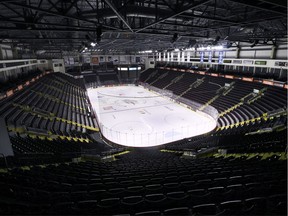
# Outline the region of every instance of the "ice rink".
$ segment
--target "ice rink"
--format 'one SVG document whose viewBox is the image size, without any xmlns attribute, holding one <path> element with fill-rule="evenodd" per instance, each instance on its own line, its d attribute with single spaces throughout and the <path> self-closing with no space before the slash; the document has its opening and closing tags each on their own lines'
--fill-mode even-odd
<svg viewBox="0 0 288 216">
<path fill-rule="evenodd" d="M 88 94 L 93 107 L 96 113 L 102 134 L 105 138 L 115 143 L 126 146 L 140 147 L 155 146 L 195 136 L 206 133 L 212 130 L 216 127 L 216 122 L 213 118 L 206 114 L 201 112 L 196 112 L 157 94 L 140 86 L 118 86 L 114 87 L 101 87 L 93 89 L 88 89 Z"/>
</svg>

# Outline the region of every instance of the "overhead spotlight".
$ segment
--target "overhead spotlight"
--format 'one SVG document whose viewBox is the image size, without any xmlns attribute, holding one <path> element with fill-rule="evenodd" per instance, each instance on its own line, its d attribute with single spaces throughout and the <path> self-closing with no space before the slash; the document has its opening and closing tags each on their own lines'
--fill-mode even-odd
<svg viewBox="0 0 288 216">
<path fill-rule="evenodd" d="M 171 43 L 172 43 L 176 42 L 178 38 L 178 33 L 174 33 L 173 38 L 172 36 Z"/>
<path fill-rule="evenodd" d="M 212 45 L 217 45 L 218 41 L 220 40 L 220 36 L 216 36 L 216 37 L 212 43 Z"/>
<path fill-rule="evenodd" d="M 102 26 L 98 26 L 96 29 L 96 38 L 97 42 L 100 42 L 102 38 Z"/>
<path fill-rule="evenodd" d="M 93 47 L 97 46 L 95 45 L 97 44 L 93 42 L 92 41 L 90 45 Z"/>
<path fill-rule="evenodd" d="M 255 40 L 254 40 L 250 47 L 252 48 L 256 46 L 259 42 L 259 40 L 257 39 Z"/>
</svg>

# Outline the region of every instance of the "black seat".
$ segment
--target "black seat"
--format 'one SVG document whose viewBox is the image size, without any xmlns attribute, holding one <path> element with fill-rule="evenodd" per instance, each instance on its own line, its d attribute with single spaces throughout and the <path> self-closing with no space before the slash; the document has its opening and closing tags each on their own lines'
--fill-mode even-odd
<svg viewBox="0 0 288 216">
<path fill-rule="evenodd" d="M 82 214 L 95 214 L 96 211 L 97 213 L 97 207 L 98 209 L 97 202 L 98 204 L 97 200 L 87 200 L 83 201 L 79 201 L 77 205 L 79 209 L 81 215 Z"/>
<path fill-rule="evenodd" d="M 287 215 L 287 194 L 274 194 L 276 195 L 269 196 L 267 202 L 267 208 L 269 209 L 269 213 L 273 215 Z"/>
<path fill-rule="evenodd" d="M 148 193 L 148 191 L 154 191 L 152 192 L 162 190 L 163 186 L 160 184 L 152 184 L 150 185 L 146 185 L 146 187 L 145 187 Z"/>
<path fill-rule="evenodd" d="M 243 189 L 245 189 L 242 184 L 237 184 L 235 185 L 228 185 L 226 188 L 226 192 L 222 194 L 223 201 L 227 201 L 232 200 L 242 199 L 242 198 L 244 195 L 245 190 Z"/>
<path fill-rule="evenodd" d="M 162 210 L 168 206 L 166 206 L 167 202 L 167 197 L 163 194 L 160 193 L 156 194 L 150 194 L 145 196 L 145 200 L 147 209 L 150 210 Z"/>
<path fill-rule="evenodd" d="M 217 206 L 214 204 L 200 204 L 202 205 L 197 205 L 192 207 L 192 214 L 195 215 L 213 215 L 217 214 L 218 210 Z"/>
<path fill-rule="evenodd" d="M 266 213 L 267 209 L 266 210 L 267 205 L 267 201 L 265 197 L 253 197 L 251 198 L 245 199 L 244 203 L 245 209 L 245 214 L 250 215 L 264 215 Z"/>
<path fill-rule="evenodd" d="M 228 201 L 220 203 L 219 207 L 221 212 L 220 215 L 238 215 L 243 213 L 244 206 L 241 200 L 230 200 L 232 201 Z"/>
<path fill-rule="evenodd" d="M 142 193 L 145 189 L 143 186 L 130 186 L 132 187 L 127 187 L 127 188 L 126 190 L 129 195 L 137 195 Z"/>
<path fill-rule="evenodd" d="M 122 187 L 120 188 L 113 188 L 108 190 L 107 193 L 108 195 L 113 197 L 118 196 L 116 197 L 121 197 L 125 194 L 126 190 L 126 189 Z"/>
<path fill-rule="evenodd" d="M 173 208 L 187 206 L 185 205 L 189 202 L 189 198 L 190 198 L 185 192 L 181 191 L 175 191 L 177 192 L 173 192 L 167 193 L 168 203 L 170 204 L 168 204 L 170 208 Z"/>
<path fill-rule="evenodd" d="M 190 190 L 187 192 L 189 195 L 189 207 L 191 207 L 197 205 L 205 204 L 205 203 L 209 202 L 211 193 L 205 191 L 207 190 L 204 189 L 198 189 L 194 190 Z"/>
<path fill-rule="evenodd" d="M 108 198 L 106 199 L 101 199 L 98 204 L 99 210 L 102 215 L 109 214 L 114 214 L 115 212 L 119 212 L 120 204 L 120 198 Z"/>
<path fill-rule="evenodd" d="M 146 210 L 143 208 L 144 204 L 144 198 L 141 196 L 127 196 L 129 197 L 124 197 L 121 202 L 122 206 L 121 207 L 121 212 L 126 213 L 129 211 L 130 215 L 132 213 L 138 212 L 142 210 Z"/>
<path fill-rule="evenodd" d="M 145 216 L 143 215 L 147 216 L 151 216 L 149 215 L 153 216 L 157 216 L 162 214 L 161 213 L 160 211 L 146 211 L 142 212 L 139 212 L 134 215 L 137 216 Z"/>
<path fill-rule="evenodd" d="M 108 194 L 106 190 L 101 190 L 102 189 L 98 190 L 93 190 L 88 193 L 88 197 L 91 199 L 102 200 L 100 199 L 108 198 L 108 196 L 111 197 L 111 194 Z"/>
<path fill-rule="evenodd" d="M 52 208 L 49 210 L 49 214 L 67 215 L 75 214 L 75 213 L 77 214 L 76 210 L 76 206 L 74 202 L 59 202 L 61 203 L 57 203 L 50 207 Z"/>
<path fill-rule="evenodd" d="M 188 207 L 180 207 L 176 208 L 172 208 L 164 210 L 164 215 L 175 215 L 173 216 L 178 215 L 176 216 L 181 215 L 191 215 L 190 211 Z"/>
<path fill-rule="evenodd" d="M 209 199 L 215 203 L 221 203 L 223 200 L 223 193 L 225 192 L 225 188 L 223 187 L 211 187 L 213 188 L 208 188 L 208 192 L 211 193 L 210 197 Z"/>
</svg>

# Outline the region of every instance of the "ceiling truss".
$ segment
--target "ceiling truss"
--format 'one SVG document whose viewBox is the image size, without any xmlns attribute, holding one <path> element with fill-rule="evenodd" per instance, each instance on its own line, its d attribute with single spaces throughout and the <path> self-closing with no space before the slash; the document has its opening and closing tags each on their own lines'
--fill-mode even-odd
<svg viewBox="0 0 288 216">
<path fill-rule="evenodd" d="M 248 42 L 252 43 L 256 40 L 265 43 L 270 40 L 277 44 L 287 43 L 287 2 L 280 0 L 257 0 L 253 1 L 235 0 L 154 0 L 34 0 L 2 0 L 0 4 L 0 43 L 10 43 L 14 46 L 23 45 L 34 50 L 49 50 L 69 51 L 73 52 L 82 50 L 84 46 L 88 46 L 92 42 L 99 42 L 95 48 L 107 53 L 112 49 L 128 53 L 133 53 L 147 49 L 160 50 L 175 48 L 184 48 L 188 46 L 191 39 L 201 43 L 214 40 L 220 37 L 219 43 Z"/>
</svg>

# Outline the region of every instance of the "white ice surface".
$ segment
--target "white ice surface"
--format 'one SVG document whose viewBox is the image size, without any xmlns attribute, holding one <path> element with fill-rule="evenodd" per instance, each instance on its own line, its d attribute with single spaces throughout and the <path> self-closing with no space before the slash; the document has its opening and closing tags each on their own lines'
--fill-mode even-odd
<svg viewBox="0 0 288 216">
<path fill-rule="evenodd" d="M 185 107 L 155 93 L 147 90 L 140 86 L 117 86 L 115 87 L 103 87 L 92 89 L 88 89 L 88 95 L 98 118 L 98 122 L 102 135 L 107 139 L 115 143 L 126 146 L 140 147 L 155 146 L 195 136 L 206 133 L 212 130 L 216 127 L 216 121 L 211 117 L 201 112 L 195 112 Z"/>
</svg>

